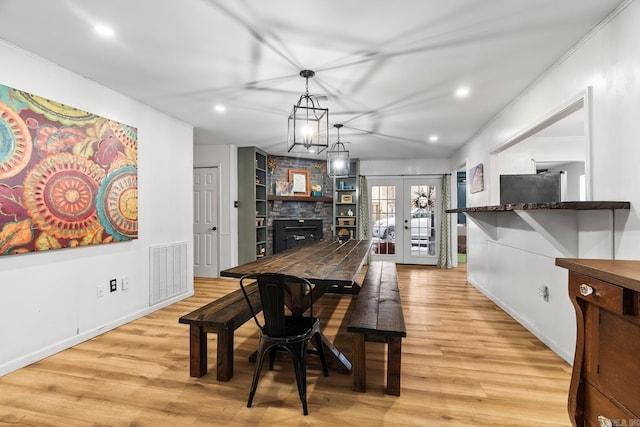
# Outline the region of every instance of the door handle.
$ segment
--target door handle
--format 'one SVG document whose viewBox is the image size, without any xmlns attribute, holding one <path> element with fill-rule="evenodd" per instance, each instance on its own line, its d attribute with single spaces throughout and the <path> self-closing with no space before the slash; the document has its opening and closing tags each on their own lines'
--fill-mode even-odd
<svg viewBox="0 0 640 427">
<path fill-rule="evenodd" d="M 207 230 L 210 231 L 216 231 L 217 229 L 217 227 L 213 226 L 215 227 L 213 227 Z"/>
</svg>

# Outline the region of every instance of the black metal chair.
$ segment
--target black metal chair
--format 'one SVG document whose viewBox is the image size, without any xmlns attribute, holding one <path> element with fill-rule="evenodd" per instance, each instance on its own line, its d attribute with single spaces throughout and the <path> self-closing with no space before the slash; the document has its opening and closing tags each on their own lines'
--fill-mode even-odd
<svg viewBox="0 0 640 427">
<path fill-rule="evenodd" d="M 321 339 L 319 320 L 313 317 L 313 286 L 308 280 L 293 276 L 276 273 L 249 274 L 241 278 L 240 285 L 255 321 L 260 330 L 260 335 L 253 381 L 248 400 L 247 407 L 251 407 L 259 379 L 265 354 L 269 351 L 270 363 L 270 369 L 272 369 L 277 350 L 284 349 L 291 355 L 294 365 L 298 390 L 303 407 L 303 414 L 308 415 L 306 391 L 306 360 L 307 346 L 311 339 L 315 337 L 315 346 L 319 355 L 324 375 L 328 377 L 328 372 Z M 291 298 L 291 291 L 299 291 L 309 295 L 310 304 L 307 317 L 303 314 L 297 315 L 289 315 L 285 306 L 285 301 Z M 263 310 L 264 326 L 260 322 L 245 290 L 244 281 L 257 280 Z M 297 285 L 301 289 L 294 289 Z"/>
</svg>

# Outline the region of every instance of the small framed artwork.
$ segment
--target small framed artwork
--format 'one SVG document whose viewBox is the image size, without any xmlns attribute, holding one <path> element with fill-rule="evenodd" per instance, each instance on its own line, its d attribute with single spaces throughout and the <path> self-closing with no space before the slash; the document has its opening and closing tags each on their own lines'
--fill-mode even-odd
<svg viewBox="0 0 640 427">
<path fill-rule="evenodd" d="M 288 174 L 289 180 L 292 184 L 292 192 L 293 196 L 297 196 L 310 197 L 310 170 L 294 169 L 289 169 Z"/>
<path fill-rule="evenodd" d="M 276 191 L 276 195 L 279 196 L 292 196 L 292 182 L 279 181 L 277 182 Z"/>
<path fill-rule="evenodd" d="M 343 194 L 342 196 L 341 194 L 341 203 L 353 203 L 353 199 L 352 195 Z"/>
<path fill-rule="evenodd" d="M 484 190 L 483 167 L 482 162 L 476 166 L 470 169 L 469 177 L 470 187 L 470 193 L 475 193 L 480 192 Z"/>
</svg>

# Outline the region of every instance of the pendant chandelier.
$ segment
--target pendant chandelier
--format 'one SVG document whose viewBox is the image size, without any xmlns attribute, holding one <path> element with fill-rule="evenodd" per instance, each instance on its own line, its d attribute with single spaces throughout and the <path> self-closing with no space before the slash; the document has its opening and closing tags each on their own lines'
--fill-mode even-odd
<svg viewBox="0 0 640 427">
<path fill-rule="evenodd" d="M 308 82 L 309 78 L 314 76 L 315 72 L 311 70 L 302 70 L 299 75 L 306 79 L 305 92 L 294 106 L 292 111 L 288 119 L 288 136 L 287 141 L 288 152 L 320 153 L 329 147 L 328 124 L 328 109 L 320 107 L 317 97 L 313 95 L 309 95 L 308 88 Z"/>
<path fill-rule="evenodd" d="M 334 126 L 337 130 L 337 142 L 335 142 L 327 153 L 327 172 L 330 177 L 348 177 L 349 175 L 350 164 L 349 157 L 349 151 L 345 149 L 344 145 L 340 140 L 339 134 L 342 124 L 334 124 Z"/>
</svg>

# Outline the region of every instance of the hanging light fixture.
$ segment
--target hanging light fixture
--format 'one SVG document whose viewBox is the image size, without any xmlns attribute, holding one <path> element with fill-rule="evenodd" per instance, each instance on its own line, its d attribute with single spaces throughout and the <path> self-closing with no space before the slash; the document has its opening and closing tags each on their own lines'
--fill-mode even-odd
<svg viewBox="0 0 640 427">
<path fill-rule="evenodd" d="M 345 149 L 344 145 L 340 140 L 339 134 L 342 124 L 334 124 L 334 126 L 337 130 L 337 142 L 335 142 L 327 153 L 327 172 L 330 177 L 345 177 L 349 176 L 350 163 L 349 156 L 349 151 Z"/>
<path fill-rule="evenodd" d="M 325 150 L 329 147 L 328 124 L 328 109 L 320 107 L 317 97 L 309 94 L 308 89 L 308 82 L 309 78 L 315 76 L 315 72 L 311 70 L 302 70 L 299 75 L 307 80 L 305 86 L 306 90 L 293 109 L 288 119 L 288 152 L 294 151 L 318 154 Z"/>
</svg>

